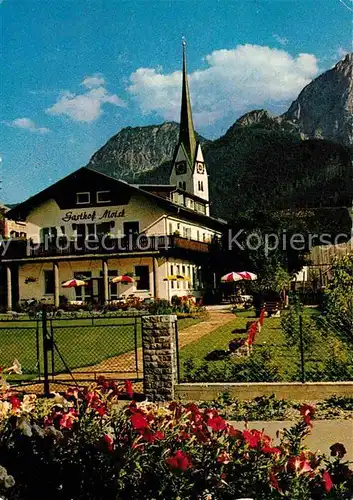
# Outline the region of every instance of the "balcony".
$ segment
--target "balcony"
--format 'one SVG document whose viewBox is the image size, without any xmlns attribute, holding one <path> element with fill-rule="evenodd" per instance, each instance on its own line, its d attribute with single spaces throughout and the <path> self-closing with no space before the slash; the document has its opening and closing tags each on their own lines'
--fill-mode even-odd
<svg viewBox="0 0 353 500">
<path fill-rule="evenodd" d="M 173 235 L 152 236 L 142 235 L 135 237 L 114 238 L 106 237 L 84 240 L 69 240 L 64 237 L 58 238 L 54 241 L 38 244 L 34 243 L 29 240 L 15 240 L 9 241 L 7 246 L 3 246 L 1 254 L 3 259 L 14 259 L 37 258 L 94 255 L 103 255 L 127 253 L 152 252 L 168 253 L 173 250 L 201 253 L 207 253 L 210 249 L 210 243 L 197 241 Z"/>
</svg>

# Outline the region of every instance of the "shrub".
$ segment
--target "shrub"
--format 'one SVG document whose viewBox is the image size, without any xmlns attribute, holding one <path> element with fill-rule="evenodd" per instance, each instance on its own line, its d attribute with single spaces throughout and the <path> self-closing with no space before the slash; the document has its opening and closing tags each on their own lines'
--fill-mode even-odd
<svg viewBox="0 0 353 500">
<path fill-rule="evenodd" d="M 15 483 L 5 494 L 9 500 L 24 498 L 88 500 L 157 499 L 200 499 L 227 500 L 243 497 L 251 497 L 257 500 L 288 498 L 292 500 L 322 500 L 332 498 L 349 499 L 353 486 L 353 474 L 342 460 L 345 453 L 344 444 L 336 443 L 331 448 L 331 458 L 307 450 L 301 442 L 310 431 L 314 408 L 305 405 L 300 409 L 301 419 L 290 429 L 283 432 L 279 445 L 275 446 L 271 438 L 263 432 L 249 428 L 240 431 L 225 421 L 215 408 L 201 408 L 192 403 L 184 405 L 173 402 L 163 407 L 147 403 L 139 404 L 133 402 L 119 411 L 116 406 L 120 390 L 113 382 L 100 379 L 97 384 L 83 390 L 71 389 L 63 396 L 57 395 L 52 399 L 40 400 L 33 395 L 20 397 L 5 392 L 0 402 L 0 457 L 7 476 L 13 476 Z"/>
</svg>

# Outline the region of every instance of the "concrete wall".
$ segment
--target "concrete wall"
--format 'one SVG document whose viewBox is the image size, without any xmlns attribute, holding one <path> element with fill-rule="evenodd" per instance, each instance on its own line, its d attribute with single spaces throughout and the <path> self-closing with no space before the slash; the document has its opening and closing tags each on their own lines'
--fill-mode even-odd
<svg viewBox="0 0 353 500">
<path fill-rule="evenodd" d="M 300 383 L 236 383 L 232 384 L 228 383 L 190 383 L 178 384 L 175 388 L 175 397 L 187 400 L 192 400 L 196 401 L 200 400 L 209 401 L 216 399 L 222 393 L 227 392 L 234 398 L 241 400 L 252 399 L 259 396 L 275 394 L 277 398 L 282 399 L 312 401 L 324 399 L 336 394 L 340 396 L 352 396 L 353 392 L 353 381 L 351 382 L 309 382 L 304 384 Z"/>
</svg>

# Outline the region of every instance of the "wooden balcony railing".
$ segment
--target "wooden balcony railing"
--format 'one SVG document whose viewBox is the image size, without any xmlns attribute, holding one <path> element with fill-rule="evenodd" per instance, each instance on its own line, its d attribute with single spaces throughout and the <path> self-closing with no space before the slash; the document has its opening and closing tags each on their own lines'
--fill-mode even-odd
<svg viewBox="0 0 353 500">
<path fill-rule="evenodd" d="M 106 255 L 120 253 L 130 253 L 156 251 L 167 253 L 171 250 L 176 249 L 192 252 L 201 253 L 209 252 L 210 246 L 209 242 L 201 242 L 173 235 L 150 236 L 144 235 L 140 235 L 137 237 L 111 238 L 106 237 L 86 240 L 68 240 L 66 237 L 58 238 L 54 241 L 37 244 L 30 241 L 22 240 L 11 240 L 6 247 L 3 246 L 0 259 L 16 259 L 29 257 L 31 258 L 86 255 Z"/>
</svg>

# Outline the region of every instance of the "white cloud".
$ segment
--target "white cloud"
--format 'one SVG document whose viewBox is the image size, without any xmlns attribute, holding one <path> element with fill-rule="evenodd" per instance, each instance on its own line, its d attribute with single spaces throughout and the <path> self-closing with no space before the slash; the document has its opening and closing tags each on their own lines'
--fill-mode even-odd
<svg viewBox="0 0 353 500">
<path fill-rule="evenodd" d="M 115 94 L 110 94 L 104 86 L 105 81 L 102 75 L 97 74 L 85 78 L 81 84 L 90 90 L 82 94 L 76 94 L 69 91 L 63 91 L 59 96 L 56 103 L 45 111 L 49 114 L 56 115 L 65 115 L 73 120 L 88 123 L 94 121 L 100 117 L 103 112 L 102 108 L 104 104 L 110 104 L 121 107 L 126 107 L 126 103 Z"/>
<path fill-rule="evenodd" d="M 18 118 L 10 122 L 5 122 L 8 126 L 12 126 L 12 127 L 24 129 L 28 131 L 41 134 L 45 134 L 51 131 L 47 128 L 43 127 L 38 127 L 33 120 L 32 120 L 28 118 Z"/>
<path fill-rule="evenodd" d="M 238 46 L 231 50 L 225 49 L 217 50 L 206 56 L 205 60 L 208 64 L 208 68 L 195 71 L 189 75 L 194 118 L 197 127 L 205 127 L 230 114 L 240 115 L 252 108 L 265 106 L 267 102 L 282 104 L 295 98 L 298 94 L 318 73 L 318 62 L 315 56 L 311 54 L 300 54 L 293 58 L 287 51 L 263 46 L 251 45 L 247 44 Z M 181 71 L 165 74 L 153 68 L 140 68 L 130 75 L 130 83 L 128 90 L 137 102 L 144 113 L 156 113 L 168 120 L 178 120 L 180 111 L 181 79 Z"/>
<path fill-rule="evenodd" d="M 274 32 L 273 37 L 279 44 L 283 46 L 287 45 L 288 41 L 288 40 L 286 37 L 282 37 L 279 35 L 275 33 Z"/>
<path fill-rule="evenodd" d="M 83 85 L 89 89 L 96 87 L 103 86 L 105 85 L 105 80 L 103 76 L 103 75 L 97 73 L 91 76 L 88 76 L 83 80 L 82 85 Z"/>
</svg>

